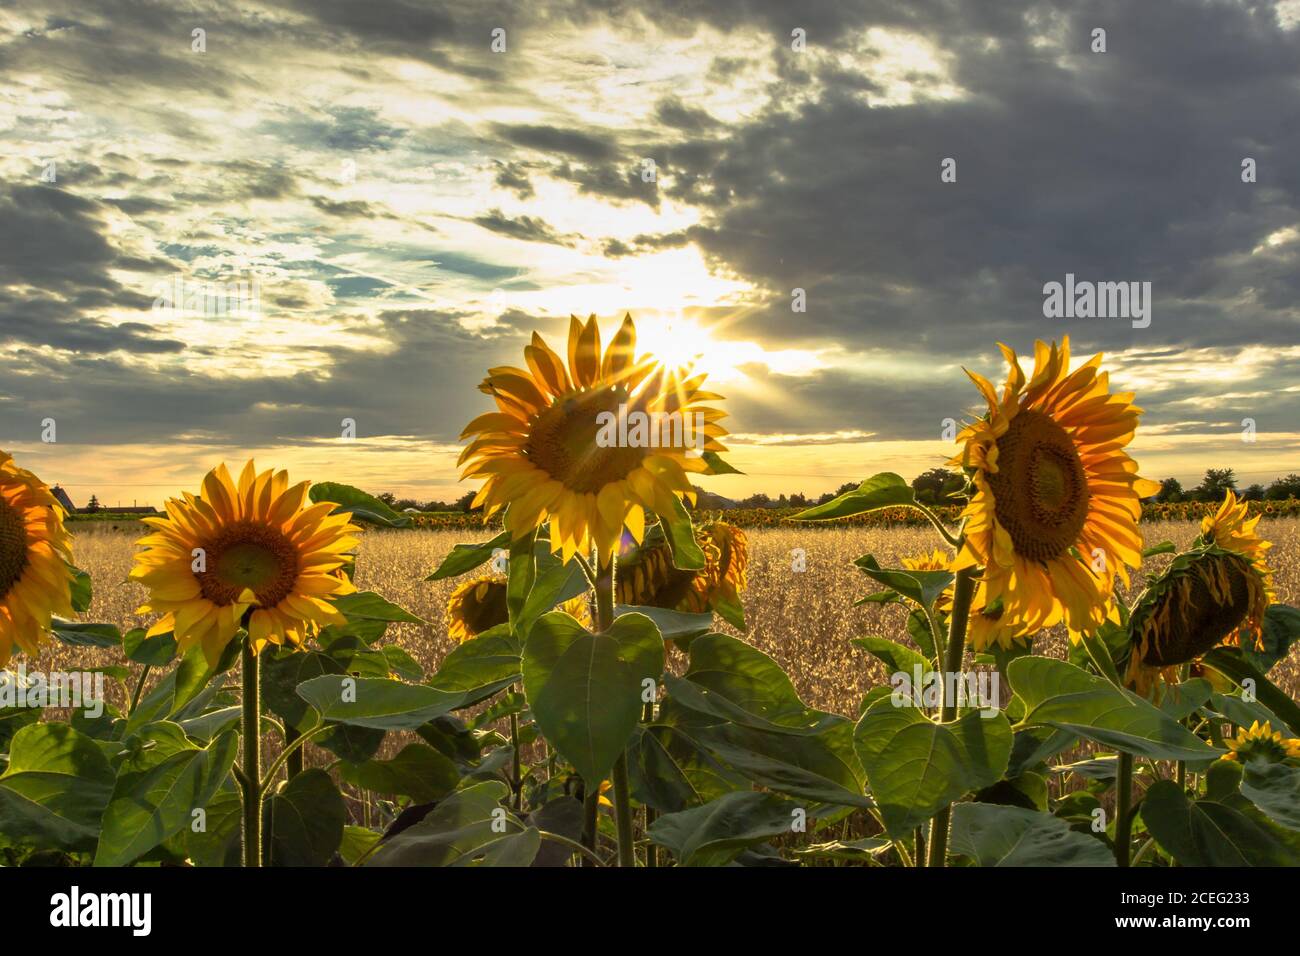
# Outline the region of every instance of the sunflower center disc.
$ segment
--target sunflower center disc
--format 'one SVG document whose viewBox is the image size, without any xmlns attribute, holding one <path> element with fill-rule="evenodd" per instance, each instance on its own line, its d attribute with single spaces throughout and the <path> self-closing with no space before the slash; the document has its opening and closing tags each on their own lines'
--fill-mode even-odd
<svg viewBox="0 0 1300 956">
<path fill-rule="evenodd" d="M 289 539 L 280 531 L 250 522 L 243 522 L 224 528 L 216 540 L 207 546 L 207 570 L 197 575 L 203 596 L 220 607 L 233 603 L 245 589 L 252 589 L 262 607 L 274 607 L 292 592 L 299 570 L 297 550 Z"/>
<path fill-rule="evenodd" d="M 1035 411 L 1021 411 L 1012 421 L 1006 433 L 997 442 L 999 471 L 988 476 L 995 500 L 995 513 L 999 522 L 1009 533 L 1018 555 L 1042 562 L 1058 557 L 1077 541 L 1087 519 L 1089 495 L 1087 480 L 1080 457 L 1071 438 L 1059 424 L 1048 415 Z"/>
<path fill-rule="evenodd" d="M 636 447 L 602 447 L 597 443 L 598 417 L 603 411 L 618 415 L 620 405 L 629 402 L 626 391 L 619 388 L 604 388 L 598 390 L 578 392 L 560 398 L 535 418 L 523 451 L 533 464 L 572 491 L 579 493 L 598 493 L 605 485 L 623 480 L 637 468 L 645 456 L 647 449 Z"/>
<path fill-rule="evenodd" d="M 20 578 L 28 563 L 25 524 L 22 513 L 0 497 L 0 600 L 4 597 Z"/>
</svg>

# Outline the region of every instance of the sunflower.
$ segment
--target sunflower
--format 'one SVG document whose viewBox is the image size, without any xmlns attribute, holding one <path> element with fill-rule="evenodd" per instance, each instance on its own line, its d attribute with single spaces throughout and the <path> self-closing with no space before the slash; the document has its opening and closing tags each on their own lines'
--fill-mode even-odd
<svg viewBox="0 0 1300 956">
<path fill-rule="evenodd" d="M 1270 722 L 1261 723 L 1254 721 L 1249 729 L 1239 728 L 1235 739 L 1229 739 L 1224 742 L 1229 752 L 1220 759 L 1247 762 L 1254 759 L 1264 759 L 1271 763 L 1280 762 L 1289 758 L 1300 758 L 1300 740 L 1289 738 L 1283 738 L 1280 732 L 1272 730 Z"/>
<path fill-rule="evenodd" d="M 183 651 L 198 643 L 213 662 L 245 623 L 256 652 L 268 643 L 298 645 L 325 625 L 346 623 L 330 599 L 356 592 L 346 572 L 356 543 L 349 513 L 331 514 L 338 505 L 330 502 L 308 503 L 308 481 L 290 487 L 286 471 L 258 473 L 250 460 L 235 485 L 224 463 L 207 474 L 198 497 L 187 493 L 166 503 L 166 516 L 143 519 L 154 531 L 137 543 L 143 547 L 129 576 L 149 588 L 149 602 L 136 612 L 164 615 L 148 632 L 150 636 L 171 631 Z"/>
<path fill-rule="evenodd" d="M 479 389 L 493 397 L 498 410 L 477 417 L 466 426 L 461 437 L 475 436 L 461 454 L 462 477 L 484 480 L 473 502 L 488 516 L 509 505 L 504 521 L 516 541 L 550 519 L 552 547 L 567 561 L 576 553 L 588 553 L 594 542 L 603 557 L 613 553 L 625 526 L 639 542 L 646 526 L 645 510 L 665 515 L 674 511 L 677 496 L 695 501 L 688 474 L 709 468 L 699 451 L 724 451 L 717 439 L 726 433 L 718 422 L 726 413 L 701 404 L 721 397 L 701 390 L 704 379 L 635 359 L 635 326 L 629 314 L 603 356 L 595 315 L 584 324 L 571 317 L 567 363 L 535 333 L 524 351 L 528 368 L 493 367 Z M 678 414 L 682 428 L 651 429 L 658 439 L 646 447 L 601 443 L 601 424 L 612 416 L 632 422 L 634 413 L 643 413 L 657 422 L 673 422 Z M 703 436 L 687 430 L 698 421 L 704 422 Z"/>
<path fill-rule="evenodd" d="M 972 617 L 971 642 L 978 651 L 995 640 L 1004 646 L 1062 621 L 1074 633 L 1098 627 L 1113 611 L 1114 572 L 1128 583 L 1127 568 L 1140 566 L 1142 545 L 1137 523 L 1141 510 L 1140 499 L 1155 493 L 1159 485 L 1137 476 L 1137 466 L 1123 449 L 1133 438 L 1141 410 L 1132 404 L 1132 393 L 1110 393 L 1107 373 L 1099 371 L 1100 353 L 1071 373 L 1068 336 L 1059 345 L 1036 342 L 1034 374 L 1027 382 L 1015 351 L 999 345 L 1010 369 L 1000 399 L 991 383 L 976 373 L 967 372 L 987 402 L 988 414 L 958 435 L 964 451 L 949 462 L 968 469 L 976 490 L 964 512 L 965 540 L 953 569 L 983 567 L 984 604 L 1003 608 L 996 629 L 981 614 Z"/>
<path fill-rule="evenodd" d="M 694 613 L 711 613 L 720 603 L 738 604 L 740 593 L 747 587 L 748 543 L 744 532 L 732 525 L 720 521 L 695 528 L 695 538 L 705 556 L 705 567 L 697 570 L 684 570 L 673 567 L 671 549 L 658 533 L 648 538 L 643 547 L 634 549 L 621 557 L 616 582 L 616 601 L 621 604 L 658 607 Z"/>
<path fill-rule="evenodd" d="M 64 527 L 64 511 L 47 486 L 32 473 L 16 466 L 8 454 L 0 450 L 0 667 L 8 662 L 15 646 L 30 655 L 35 654 L 41 640 L 47 633 L 54 615 L 70 616 L 74 613 L 71 604 L 71 537 Z"/>
<path fill-rule="evenodd" d="M 987 605 L 986 592 L 982 583 L 976 582 L 971 605 L 971 617 L 970 629 L 975 631 L 977 619 L 980 631 L 984 636 L 985 646 L 995 643 L 1009 647 L 1013 636 L 1002 623 L 1003 611 L 1000 604 Z M 954 555 L 941 549 L 937 549 L 932 552 L 901 559 L 904 569 L 920 571 L 953 571 Z M 934 609 L 939 615 L 951 614 L 955 586 L 948 586 L 936 600 Z"/>
<path fill-rule="evenodd" d="M 508 623 L 509 617 L 507 602 L 507 578 L 505 574 L 489 573 L 464 582 L 456 588 L 448 600 L 446 618 L 449 636 L 460 642 L 465 642 L 494 627 Z M 587 628 L 591 627 L 590 607 L 585 596 L 578 596 L 560 604 L 557 609 L 567 612 Z"/>
<path fill-rule="evenodd" d="M 1259 646 L 1265 612 L 1274 599 L 1271 570 L 1263 559 L 1271 544 L 1254 533 L 1259 518 L 1247 519 L 1247 504 L 1238 502 L 1230 490 L 1217 513 L 1203 519 L 1201 533 L 1188 551 L 1179 554 L 1164 573 L 1150 583 L 1138 599 L 1130 615 L 1131 650 L 1127 678 L 1141 692 L 1149 690 L 1159 675 L 1173 681 L 1176 666 L 1193 661 L 1219 644 Z"/>
</svg>

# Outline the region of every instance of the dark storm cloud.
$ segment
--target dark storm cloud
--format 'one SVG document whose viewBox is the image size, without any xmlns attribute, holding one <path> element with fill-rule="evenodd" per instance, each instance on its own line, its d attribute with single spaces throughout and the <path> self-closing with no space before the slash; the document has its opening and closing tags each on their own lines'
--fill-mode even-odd
<svg viewBox="0 0 1300 956">
<path fill-rule="evenodd" d="M 561 154 L 587 161 L 602 161 L 611 159 L 617 155 L 617 150 L 608 137 L 597 133 L 591 134 L 577 130 L 538 125 L 498 125 L 495 130 L 503 140 L 516 146 L 548 154 Z"/>
<path fill-rule="evenodd" d="M 550 224 L 539 218 L 526 215 L 512 218 L 506 215 L 499 209 L 491 209 L 484 215 L 473 218 L 473 222 L 483 228 L 496 233 L 525 241 L 566 245 L 570 243 L 570 238 L 560 233 Z"/>
</svg>

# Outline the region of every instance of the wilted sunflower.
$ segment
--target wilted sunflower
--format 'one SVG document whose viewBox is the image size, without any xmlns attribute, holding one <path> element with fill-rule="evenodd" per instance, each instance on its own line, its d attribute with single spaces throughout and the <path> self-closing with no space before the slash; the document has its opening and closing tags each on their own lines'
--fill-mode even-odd
<svg viewBox="0 0 1300 956">
<path fill-rule="evenodd" d="M 725 522 L 718 521 L 695 528 L 695 538 L 705 555 L 705 567 L 697 570 L 684 570 L 673 567 L 671 549 L 659 534 L 647 538 L 645 544 L 620 557 L 616 586 L 616 601 L 621 604 L 658 607 L 694 613 L 710 612 L 723 603 L 738 605 L 740 594 L 747 585 L 748 545 L 744 531 Z"/>
<path fill-rule="evenodd" d="M 64 527 L 64 511 L 46 485 L 32 473 L 16 466 L 8 454 L 0 450 L 0 667 L 7 663 L 16 645 L 29 655 L 36 653 L 39 643 L 48 631 L 54 614 L 71 616 L 71 537 Z"/>
<path fill-rule="evenodd" d="M 1141 692 L 1148 690 L 1163 670 L 1167 679 L 1175 679 L 1175 666 L 1191 662 L 1219 644 L 1245 644 L 1255 648 L 1261 636 L 1265 611 L 1275 598 L 1272 586 L 1272 572 L 1263 559 L 1271 544 L 1254 533 L 1260 518 L 1247 519 L 1247 505 L 1229 491 L 1216 515 L 1203 518 L 1202 531 L 1189 550 L 1178 555 L 1164 573 L 1150 583 L 1131 610 L 1129 626 L 1132 646 L 1127 677 Z"/>
<path fill-rule="evenodd" d="M 1235 739 L 1229 739 L 1224 742 L 1229 751 L 1221 759 L 1245 762 L 1254 759 L 1263 759 L 1272 763 L 1291 758 L 1300 758 L 1300 740 L 1289 738 L 1283 738 L 1280 732 L 1273 731 L 1269 722 L 1260 723 L 1255 720 L 1249 729 L 1239 728 Z"/>
<path fill-rule="evenodd" d="M 1071 373 L 1068 336 L 1059 345 L 1036 342 L 1034 376 L 1027 382 L 1014 350 L 1000 344 L 1010 370 L 1000 399 L 986 378 L 967 372 L 988 403 L 988 414 L 957 436 L 965 449 L 949 463 L 969 468 L 976 491 L 963 513 L 966 538 L 953 570 L 983 566 L 984 603 L 1003 608 L 996 628 L 982 614 L 971 617 L 971 642 L 979 650 L 995 640 L 1004 646 L 1063 620 L 1073 633 L 1099 626 L 1110 613 L 1114 572 L 1127 583 L 1127 567 L 1137 568 L 1141 563 L 1140 498 L 1156 493 L 1158 484 L 1138 477 L 1136 463 L 1122 450 L 1133 438 L 1141 410 L 1132 404 L 1132 393 L 1110 393 L 1107 373 L 1099 371 L 1100 353 Z"/>
<path fill-rule="evenodd" d="M 726 431 L 717 423 L 726 413 L 699 403 L 721 398 L 702 390 L 703 374 L 682 379 L 679 372 L 634 359 L 636 345 L 635 326 L 629 314 L 603 356 L 595 315 L 584 324 L 571 317 L 567 364 L 536 333 L 524 351 L 528 368 L 492 367 L 479 389 L 493 396 L 498 408 L 471 421 L 460 437 L 476 436 L 461 454 L 462 478 L 485 479 L 473 502 L 489 515 L 509 505 L 504 524 L 517 539 L 550 519 L 552 547 L 567 561 L 576 553 L 587 553 L 594 542 L 604 556 L 613 552 L 625 525 L 638 542 L 644 533 L 646 511 L 672 513 L 675 495 L 694 500 L 688 473 L 706 471 L 707 465 L 695 451 L 725 451 L 717 441 Z M 702 450 L 685 441 L 685 426 L 660 447 L 602 446 L 598 441 L 601 416 L 619 416 L 621 407 L 625 414 L 678 415 L 693 425 L 697 412 L 705 423 Z"/>
<path fill-rule="evenodd" d="M 509 617 L 507 601 L 507 578 L 505 574 L 489 573 L 469 580 L 458 586 L 449 598 L 446 610 L 446 619 L 449 636 L 460 642 L 465 642 L 496 626 L 508 623 Z M 560 604 L 557 609 L 567 612 L 588 628 L 592 627 L 589 604 L 585 596 L 578 596 Z"/>
<path fill-rule="evenodd" d="M 346 622 L 331 602 L 335 597 L 356 592 L 345 571 L 357 542 L 349 513 L 331 514 L 338 505 L 328 502 L 308 504 L 308 481 L 289 487 L 287 471 L 257 473 L 253 461 L 247 462 L 236 486 L 223 463 L 206 475 L 199 498 L 187 493 L 166 503 L 166 517 L 144 518 L 154 532 L 137 542 L 146 549 L 138 553 L 130 576 L 150 589 L 150 601 L 136 612 L 164 614 L 148 634 L 173 632 L 182 650 L 199 643 L 210 661 L 215 661 L 240 628 L 245 612 L 253 608 L 247 627 L 255 651 L 267 644 L 300 644 L 324 625 Z"/>
</svg>

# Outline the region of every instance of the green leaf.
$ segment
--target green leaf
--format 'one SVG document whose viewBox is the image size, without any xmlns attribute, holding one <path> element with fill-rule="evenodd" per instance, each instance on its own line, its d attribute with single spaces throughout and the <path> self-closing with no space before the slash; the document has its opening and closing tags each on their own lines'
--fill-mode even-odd
<svg viewBox="0 0 1300 956">
<path fill-rule="evenodd" d="M 1275 602 L 1267 607 L 1262 624 L 1262 637 L 1263 649 L 1243 648 L 1242 653 L 1244 658 L 1261 673 L 1268 673 L 1272 667 L 1287 656 L 1292 645 L 1300 639 L 1300 609 Z"/>
<path fill-rule="evenodd" d="M 516 620 L 515 633 L 522 641 L 536 619 L 556 608 L 560 604 L 585 593 L 589 588 L 587 577 L 575 560 L 565 566 L 545 552 L 548 546 L 544 541 L 538 547 L 550 561 L 539 560 L 539 568 L 536 580 Z"/>
<path fill-rule="evenodd" d="M 519 634 L 520 616 L 529 597 L 537 578 L 538 566 L 535 550 L 537 532 L 535 527 L 531 532 L 510 543 L 507 585 L 507 603 L 509 619 L 516 634 Z"/>
<path fill-rule="evenodd" d="M 220 791 L 208 802 L 205 812 L 204 826 L 196 831 L 193 825 L 181 829 L 181 842 L 187 856 L 195 866 L 204 867 L 239 866 L 242 829 L 242 799 L 237 791 L 230 789 Z"/>
<path fill-rule="evenodd" d="M 1048 658 L 1030 656 L 1016 659 L 1008 665 L 1008 678 L 1025 708 L 1024 724 L 1052 726 L 1133 754 L 1159 760 L 1203 760 L 1215 757 L 1218 753 L 1172 718 L 1137 695 L 1066 662 Z"/>
<path fill-rule="evenodd" d="M 695 711 L 759 730 L 799 734 L 816 734 L 844 720 L 840 717 L 805 707 L 790 679 L 774 660 L 753 646 L 731 636 L 714 633 L 696 639 L 690 646 L 690 663 L 683 680 L 665 675 L 665 685 L 676 702 Z"/>
<path fill-rule="evenodd" d="M 485 632 L 453 649 L 446 657 L 428 684 L 439 691 L 460 696 L 457 709 L 479 703 L 520 680 L 522 675 L 519 647 L 510 635 L 508 626 L 503 626 Z"/>
<path fill-rule="evenodd" d="M 260 669 L 262 699 L 265 707 L 297 730 L 307 730 L 314 722 L 312 708 L 297 692 L 298 687 L 309 680 L 325 675 L 342 675 L 345 671 L 344 666 L 327 654 L 290 647 L 263 651 Z"/>
<path fill-rule="evenodd" d="M 59 641 L 70 646 L 108 648 L 121 646 L 123 636 L 115 625 L 104 623 L 77 622 L 54 618 L 51 624 L 51 633 Z"/>
<path fill-rule="evenodd" d="M 380 500 L 352 486 L 334 482 L 321 482 L 311 486 L 309 493 L 310 500 L 315 503 L 329 501 L 339 506 L 331 513 L 350 512 L 355 520 L 390 528 L 405 528 L 411 525 L 411 516 L 400 514 Z"/>
<path fill-rule="evenodd" d="M 972 710 L 950 723 L 942 724 L 931 720 L 916 707 L 898 707 L 890 700 L 882 700 L 873 705 L 858 722 L 854 734 L 854 743 L 888 832 L 898 839 L 967 793 L 987 787 L 1001 779 L 1007 768 L 1014 738 L 1006 717 L 1000 712 L 986 719 L 980 711 Z"/>
<path fill-rule="evenodd" d="M 628 614 L 639 614 L 650 618 L 659 629 L 664 641 L 678 641 L 680 646 L 685 646 L 693 639 L 710 631 L 713 626 L 713 616 L 709 613 L 695 613 L 648 606 L 630 605 L 616 605 L 614 609 L 615 618 Z"/>
<path fill-rule="evenodd" d="M 968 857 L 980 866 L 1025 867 L 1106 867 L 1115 865 L 1113 853 L 1105 843 L 1088 835 L 1074 831 L 1067 822 L 1049 814 L 1017 807 L 978 803 L 960 803 L 952 811 L 951 846 L 953 853 Z"/>
<path fill-rule="evenodd" d="M 93 590 L 91 576 L 84 570 L 68 565 L 72 578 L 70 592 L 70 600 L 73 611 L 79 614 L 87 612 L 92 604 Z"/>
<path fill-rule="evenodd" d="M 947 571 L 927 571 L 888 569 L 880 567 L 873 555 L 867 554 L 855 560 L 855 565 L 873 579 L 917 604 L 930 609 L 954 580 L 954 573 Z"/>
<path fill-rule="evenodd" d="M 866 480 L 856 489 L 839 496 L 831 501 L 804 511 L 794 516 L 793 520 L 810 521 L 831 520 L 896 506 L 913 505 L 915 501 L 913 490 L 901 476 L 891 473 L 880 473 Z"/>
<path fill-rule="evenodd" d="M 492 558 L 495 551 L 509 548 L 511 536 L 509 531 L 503 531 L 486 542 L 455 545 L 439 566 L 426 580 L 433 581 L 456 577 L 475 569 Z"/>
<path fill-rule="evenodd" d="M 1182 866 L 1295 866 L 1300 862 L 1295 851 L 1282 842 L 1261 822 L 1227 803 L 1211 799 L 1192 801 L 1173 780 L 1159 780 L 1148 789 L 1140 807 L 1142 819 L 1148 831 L 1158 844 Z"/>
<path fill-rule="evenodd" d="M 725 461 L 718 453 L 710 451 L 705 451 L 702 456 L 703 460 L 707 466 L 707 470 L 702 473 L 710 475 L 724 475 L 728 474 L 743 475 L 744 473 L 735 468 Z"/>
<path fill-rule="evenodd" d="M 371 851 L 381 838 L 381 834 L 367 828 L 358 826 L 345 825 L 343 836 L 338 852 L 348 866 L 355 866 Z"/>
<path fill-rule="evenodd" d="M 1177 554 L 1178 548 L 1173 542 L 1166 540 L 1146 549 L 1141 553 L 1144 559 L 1160 555 L 1169 554 Z"/>
<path fill-rule="evenodd" d="M 897 673 L 913 674 L 918 666 L 922 673 L 930 672 L 931 663 L 914 649 L 884 638 L 869 636 L 852 640 L 851 642 L 869 652 L 886 666 L 890 674 Z"/>
<path fill-rule="evenodd" d="M 297 693 L 327 721 L 380 730 L 411 730 L 438 716 L 448 713 L 460 703 L 463 696 L 423 685 L 406 684 L 400 681 L 374 678 L 355 678 L 344 675 L 324 675 L 307 681 L 298 686 Z"/>
<path fill-rule="evenodd" d="M 1080 632 L 1080 642 L 1088 658 L 1101 676 L 1117 687 L 1122 687 L 1123 683 L 1111 653 L 1105 642 L 1096 634 L 1090 631 Z"/>
<path fill-rule="evenodd" d="M 371 760 L 355 766 L 342 766 L 341 771 L 342 778 L 357 787 L 390 796 L 409 796 L 418 804 L 440 800 L 455 789 L 462 775 L 453 761 L 436 750 L 423 744 L 411 743 L 390 760 Z"/>
<path fill-rule="evenodd" d="M 692 522 L 689 513 L 680 499 L 673 495 L 673 510 L 671 514 L 658 516 L 672 555 L 673 566 L 682 570 L 702 570 L 706 564 L 704 553 L 695 538 Z"/>
<path fill-rule="evenodd" d="M 421 624 L 428 623 L 373 591 L 363 591 L 334 598 L 333 603 L 336 609 L 353 621 L 374 621 Z"/>
<path fill-rule="evenodd" d="M 127 658 L 136 663 L 157 667 L 166 665 L 174 659 L 179 648 L 172 632 L 147 637 L 146 628 L 133 628 L 123 635 L 122 640 L 123 649 Z"/>
<path fill-rule="evenodd" d="M 681 866 L 720 866 L 729 863 L 747 847 L 791 832 L 798 805 L 774 795 L 750 791 L 729 793 L 701 806 L 662 816 L 650 826 L 648 834 L 651 841 L 670 850 Z"/>
<path fill-rule="evenodd" d="M 455 792 L 442 801 L 417 823 L 386 840 L 367 862 L 368 866 L 451 866 L 464 859 L 472 859 L 486 852 L 485 848 L 502 837 L 523 831 L 523 825 L 505 812 L 500 803 L 510 794 L 508 788 L 500 781 L 486 781 Z"/>
<path fill-rule="evenodd" d="M 1249 760 L 1245 762 L 1241 784 L 1241 793 L 1276 823 L 1293 830 L 1300 830 L 1300 769 L 1281 763 L 1272 764 L 1258 760 Z"/>
<path fill-rule="evenodd" d="M 95 857 L 95 866 L 123 866 L 144 855 L 191 823 L 193 811 L 205 807 L 229 772 L 238 750 L 238 735 L 228 731 L 206 748 L 196 747 L 176 723 L 160 722 L 143 729 L 137 740 L 142 746 L 125 760 L 118 774 L 111 801 L 103 815 L 102 831 Z"/>
<path fill-rule="evenodd" d="M 685 732 L 668 725 L 656 724 L 644 728 L 638 735 L 629 762 L 629 774 L 632 793 L 636 800 L 663 812 L 677 812 L 703 803 L 732 791 L 748 787 L 746 778 L 726 768 Z"/>
<path fill-rule="evenodd" d="M 1249 682 L 1253 695 L 1259 703 L 1268 708 L 1284 721 L 1294 735 L 1300 736 L 1300 705 L 1272 682 L 1242 655 L 1240 647 L 1220 646 L 1212 649 L 1203 656 L 1202 663 L 1227 676 L 1238 684 L 1245 686 L 1244 682 Z"/>
<path fill-rule="evenodd" d="M 348 809 L 328 773 L 314 767 L 297 774 L 267 801 L 264 809 L 267 846 L 272 866 L 317 867 L 327 865 L 341 846 Z"/>
<path fill-rule="evenodd" d="M 664 642 L 652 621 L 643 615 L 627 614 L 615 620 L 608 631 L 598 635 L 585 630 L 572 616 L 555 611 L 540 618 L 531 631 L 522 656 L 523 687 L 536 724 L 555 749 L 576 768 L 590 787 L 599 786 L 632 736 L 642 712 L 643 681 L 657 682 L 664 665 Z"/>
<path fill-rule="evenodd" d="M 839 718 L 818 733 L 809 735 L 767 732 L 732 724 L 689 729 L 692 737 L 723 761 L 758 785 L 796 797 L 844 806 L 871 808 L 875 804 L 863 794 L 865 780 L 853 749 L 852 724 L 844 718 Z"/>
<path fill-rule="evenodd" d="M 98 742 L 62 723 L 32 724 L 17 731 L 11 743 L 7 768 L 0 778 L 0 834 L 17 843 L 74 851 L 92 849 L 99 833 L 100 820 L 113 790 L 114 772 Z"/>
</svg>

